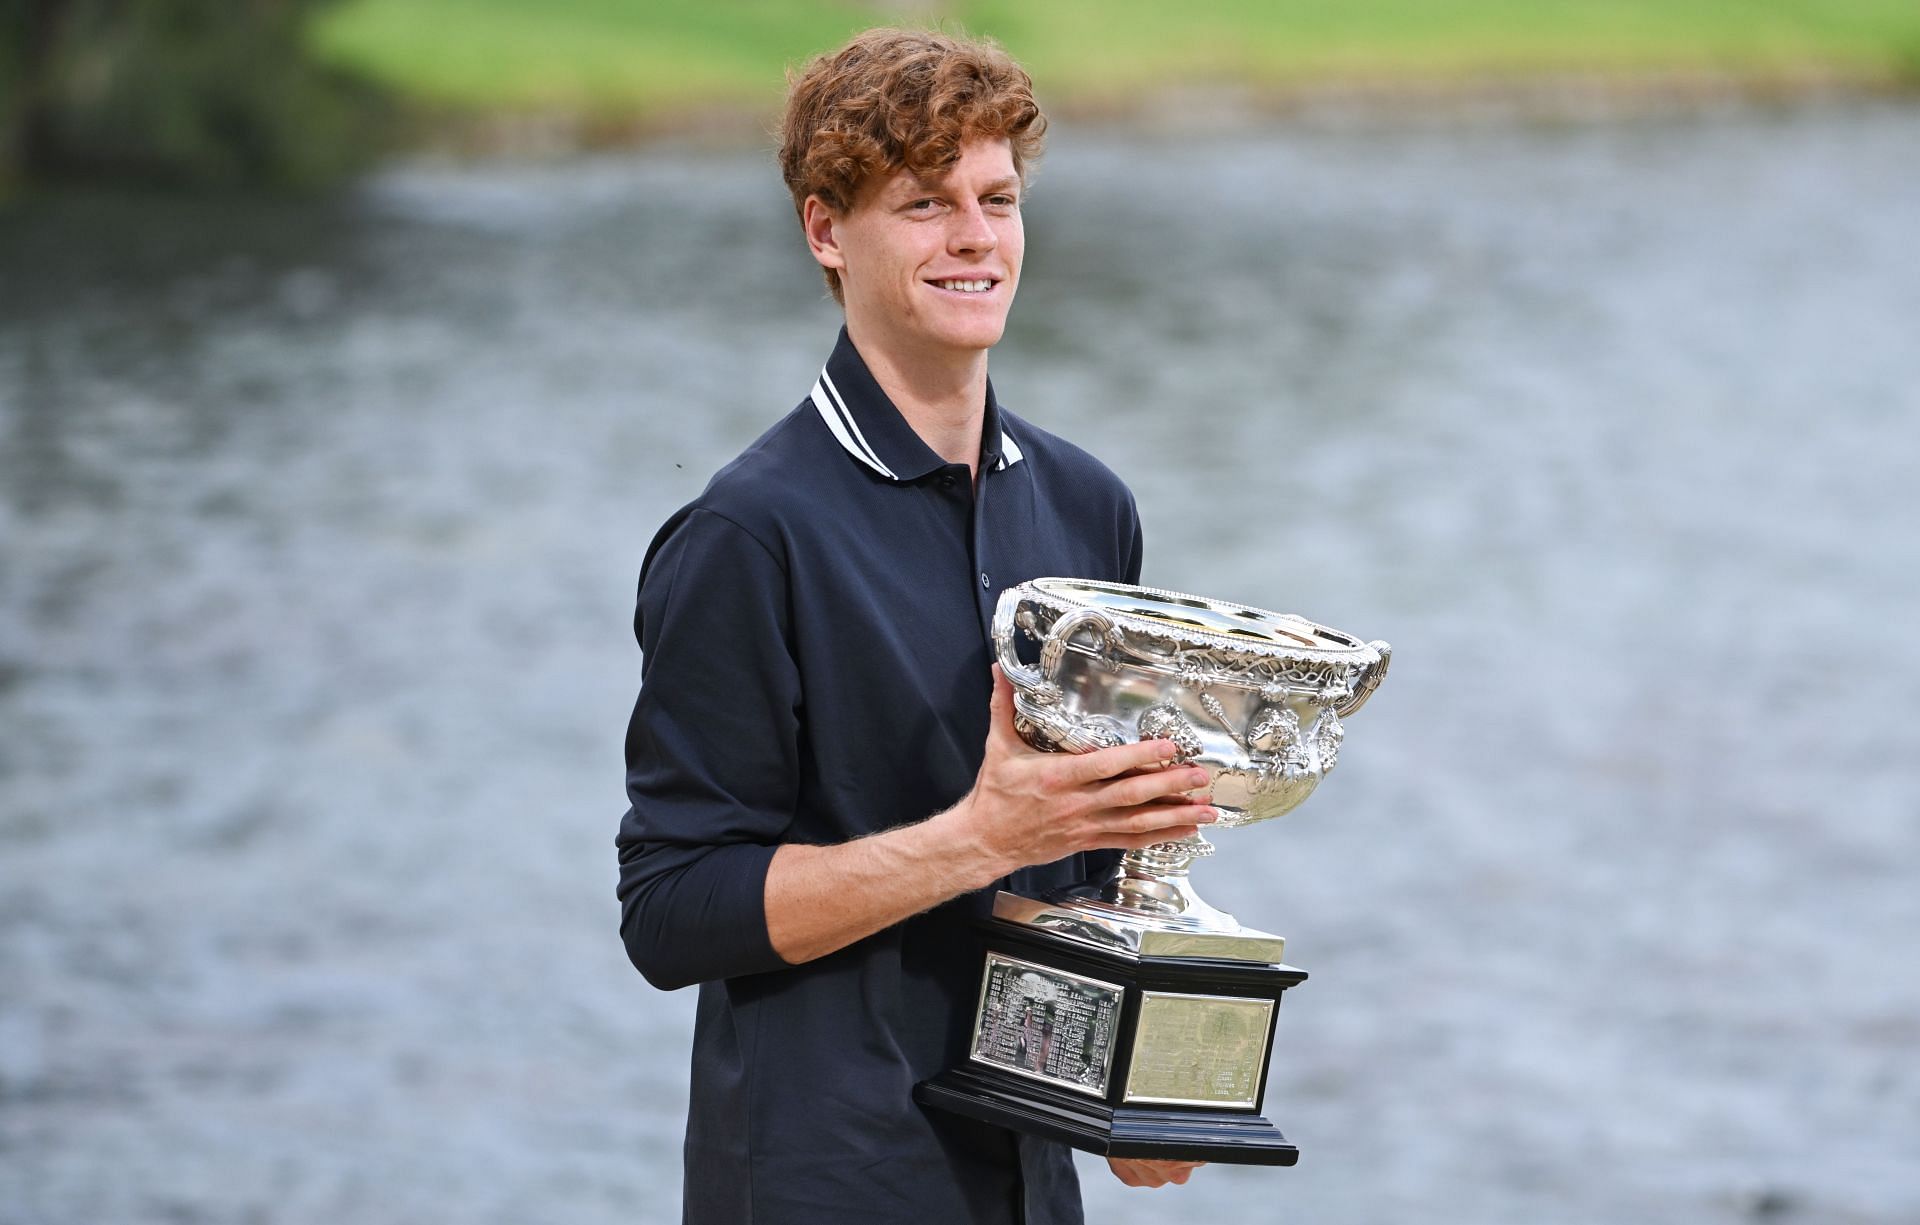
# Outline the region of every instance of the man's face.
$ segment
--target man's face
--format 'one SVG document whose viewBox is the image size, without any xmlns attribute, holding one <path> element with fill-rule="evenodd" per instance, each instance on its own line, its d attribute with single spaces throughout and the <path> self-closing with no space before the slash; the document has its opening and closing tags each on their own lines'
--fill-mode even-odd
<svg viewBox="0 0 1920 1225">
<path fill-rule="evenodd" d="M 830 251 L 815 243 L 816 257 L 839 269 L 850 328 L 863 342 L 870 339 L 902 355 L 931 356 L 982 352 L 1000 340 L 1016 287 L 1025 243 L 1020 208 L 1021 186 L 1006 139 L 969 141 L 956 164 L 939 180 L 921 180 L 903 170 L 866 185 L 854 208 L 831 222 L 833 244 Z"/>
</svg>

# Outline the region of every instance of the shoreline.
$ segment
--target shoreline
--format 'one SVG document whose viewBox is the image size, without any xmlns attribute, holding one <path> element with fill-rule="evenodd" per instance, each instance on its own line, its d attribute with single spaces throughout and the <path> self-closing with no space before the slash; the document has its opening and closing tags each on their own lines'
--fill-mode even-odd
<svg viewBox="0 0 1920 1225">
<path fill-rule="evenodd" d="M 1329 127 L 1479 124 L 1599 123 L 1863 103 L 1920 101 L 1920 81 L 1908 75 L 1810 67 L 1766 73 L 1687 70 L 1664 72 L 1583 71 L 1517 75 L 1504 78 L 1429 76 L 1347 77 L 1271 85 L 1161 85 L 1127 97 L 1086 91 L 1041 99 L 1051 121 L 1156 134 L 1242 131 L 1256 126 Z M 664 147 L 736 149 L 773 144 L 777 111 L 760 106 L 721 101 L 628 112 L 570 109 L 418 107 L 403 125 L 404 134 L 389 158 L 537 158 Z"/>
</svg>

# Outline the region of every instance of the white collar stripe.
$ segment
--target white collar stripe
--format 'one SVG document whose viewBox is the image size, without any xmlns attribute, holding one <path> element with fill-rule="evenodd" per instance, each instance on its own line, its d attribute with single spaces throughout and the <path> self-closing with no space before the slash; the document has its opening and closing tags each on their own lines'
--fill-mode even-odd
<svg viewBox="0 0 1920 1225">
<path fill-rule="evenodd" d="M 1001 434 L 1001 457 L 997 469 L 1004 469 L 1016 463 L 1021 462 L 1024 456 L 1019 447 L 1009 435 L 1003 430 Z"/>
<path fill-rule="evenodd" d="M 820 380 L 824 386 L 833 404 L 839 411 L 865 459 L 877 470 L 891 479 L 898 479 L 883 463 L 872 446 L 866 440 L 849 408 L 827 371 L 823 368 Z"/>
<path fill-rule="evenodd" d="M 843 448 L 861 462 L 888 479 L 897 479 L 892 472 L 864 447 L 864 439 L 858 436 L 857 427 L 851 429 L 851 417 L 842 418 L 842 411 L 832 401 L 822 374 L 822 382 L 816 382 L 810 397 L 831 433 Z"/>
<path fill-rule="evenodd" d="M 850 454 L 874 471 L 891 480 L 900 479 L 882 462 L 865 438 L 825 369 L 813 388 L 809 397 L 835 439 Z M 1003 429 L 1000 434 L 1000 455 L 994 470 L 1003 470 L 1024 460 L 1023 451 Z"/>
</svg>

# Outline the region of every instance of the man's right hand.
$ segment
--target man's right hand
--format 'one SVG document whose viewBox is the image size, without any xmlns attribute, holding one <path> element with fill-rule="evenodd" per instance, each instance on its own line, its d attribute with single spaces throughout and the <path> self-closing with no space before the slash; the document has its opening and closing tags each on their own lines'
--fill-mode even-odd
<svg viewBox="0 0 1920 1225">
<path fill-rule="evenodd" d="M 1168 740 L 1153 740 L 1077 754 L 1040 752 L 1030 747 L 1014 728 L 1013 687 L 996 663 L 989 730 L 984 760 L 971 791 L 947 816 L 962 820 L 996 879 L 1020 867 L 1052 862 L 1078 852 L 1106 848 L 1136 848 L 1193 835 L 1198 826 L 1218 820 L 1218 812 L 1193 795 L 1209 785 L 1209 774 L 1200 767 L 1174 764 L 1179 748 Z"/>
</svg>

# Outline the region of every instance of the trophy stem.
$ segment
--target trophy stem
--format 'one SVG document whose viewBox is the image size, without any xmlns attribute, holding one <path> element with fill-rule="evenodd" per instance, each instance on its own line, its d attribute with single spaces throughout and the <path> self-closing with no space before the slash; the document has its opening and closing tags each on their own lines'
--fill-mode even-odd
<svg viewBox="0 0 1920 1225">
<path fill-rule="evenodd" d="M 1234 917 L 1207 904 L 1194 890 L 1188 872 L 1194 860 L 1213 854 L 1215 847 L 1197 833 L 1188 838 L 1159 843 L 1127 852 L 1107 875 L 1033 899 L 1003 891 L 996 896 L 994 910 L 997 919 L 1127 955 L 1163 958 L 1197 958 L 1274 965 L 1283 961 L 1284 937 L 1241 927 Z"/>
<path fill-rule="evenodd" d="M 1193 860 L 1213 855 L 1216 849 L 1203 835 L 1196 832 L 1186 838 L 1153 844 L 1125 852 L 1122 863 L 1134 873 L 1143 877 L 1171 877 L 1187 875 Z"/>
<path fill-rule="evenodd" d="M 1095 895 L 1105 904 L 1134 914 L 1178 920 L 1181 925 L 1229 931 L 1239 928 L 1232 916 L 1216 910 L 1201 899 L 1190 884 L 1189 869 L 1195 860 L 1212 855 L 1216 848 L 1198 833 L 1187 838 L 1159 843 L 1128 851 Z"/>
</svg>

